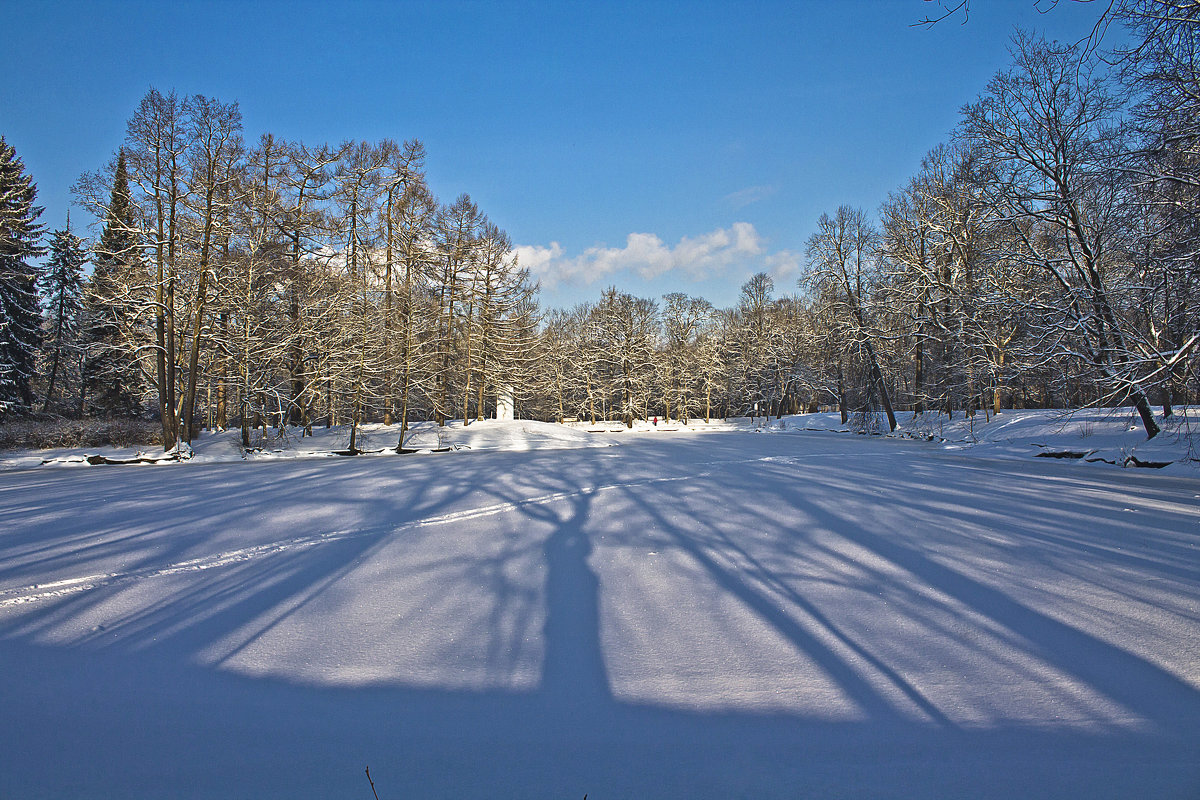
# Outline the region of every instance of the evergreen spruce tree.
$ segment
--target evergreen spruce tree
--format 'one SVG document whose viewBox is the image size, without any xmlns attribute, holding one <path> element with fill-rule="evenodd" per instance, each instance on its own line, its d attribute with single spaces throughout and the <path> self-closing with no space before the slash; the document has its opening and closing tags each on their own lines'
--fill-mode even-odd
<svg viewBox="0 0 1200 800">
<path fill-rule="evenodd" d="M 33 260 L 46 252 L 39 245 L 43 227 L 36 222 L 43 209 L 34 205 L 36 187 L 11 145 L 0 136 L 0 415 L 28 410 L 33 404 L 32 380 L 36 370 L 36 362 L 41 332 L 41 316 L 37 288 L 39 270 Z"/>
<path fill-rule="evenodd" d="M 134 348 L 127 338 L 135 320 L 128 292 L 130 279 L 140 268 L 139 243 L 123 150 L 119 155 L 103 232 L 94 252 L 92 276 L 85 293 L 85 352 L 83 386 L 88 412 L 105 416 L 136 416 L 140 409 L 140 391 L 143 379 Z"/>
<path fill-rule="evenodd" d="M 47 306 L 43 348 L 48 374 L 43 411 L 50 410 L 56 387 L 77 362 L 81 350 L 79 340 L 81 319 L 83 315 L 83 268 L 86 258 L 82 240 L 71 233 L 69 213 L 65 229 L 53 231 L 50 247 L 50 258 L 40 282 Z"/>
</svg>

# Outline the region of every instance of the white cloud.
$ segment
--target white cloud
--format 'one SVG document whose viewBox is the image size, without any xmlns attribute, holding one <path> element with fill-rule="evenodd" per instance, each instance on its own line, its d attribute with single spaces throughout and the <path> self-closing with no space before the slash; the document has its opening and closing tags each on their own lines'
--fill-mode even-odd
<svg viewBox="0 0 1200 800">
<path fill-rule="evenodd" d="M 538 276 L 544 274 L 547 270 L 547 266 L 563 256 L 565 251 L 558 242 L 551 242 L 550 247 L 534 246 L 516 246 L 512 252 L 517 256 L 519 266 L 530 270 L 531 274 Z"/>
<path fill-rule="evenodd" d="M 769 185 L 758 185 L 747 187 L 724 196 L 724 200 L 735 209 L 740 209 L 764 199 L 776 193 L 776 187 Z"/>
<path fill-rule="evenodd" d="M 615 273 L 631 270 L 646 280 L 672 273 L 694 280 L 704 279 L 728 270 L 746 265 L 764 253 L 763 241 L 751 223 L 738 222 L 726 229 L 719 229 L 694 237 L 683 237 L 671 248 L 653 233 L 629 233 L 623 247 L 594 246 L 575 256 L 567 258 L 560 244 L 554 241 L 548 246 L 520 246 L 515 249 L 520 265 L 526 268 L 547 287 L 560 283 L 589 284 Z"/>
<path fill-rule="evenodd" d="M 775 280 L 777 287 L 792 283 L 794 278 L 800 273 L 803 262 L 803 258 L 800 253 L 790 250 L 781 250 L 767 256 L 764 260 L 765 269 Z"/>
</svg>

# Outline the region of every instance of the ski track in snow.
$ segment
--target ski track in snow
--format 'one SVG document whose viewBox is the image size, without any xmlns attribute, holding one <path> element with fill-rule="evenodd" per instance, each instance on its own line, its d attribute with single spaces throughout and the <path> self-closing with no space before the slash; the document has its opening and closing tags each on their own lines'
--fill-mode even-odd
<svg viewBox="0 0 1200 800">
<path fill-rule="evenodd" d="M 0 610 L 41 601 L 55 599 L 110 586 L 187 573 L 204 571 L 243 563 L 254 559 L 370 535 L 378 535 L 384 532 L 376 528 L 337 531 L 301 536 L 181 561 L 161 567 L 150 567 L 133 571 L 96 574 L 0 590 Z M 386 531 L 389 536 L 424 527 L 452 524 L 515 511 L 524 507 L 547 504 L 608 491 L 690 480 L 710 476 L 714 471 L 710 468 L 697 473 L 606 484 L 515 501 L 498 503 L 407 522 Z M 705 466 L 714 467 L 735 463 L 770 462 L 793 462 L 799 460 L 783 457 L 710 461 Z"/>
</svg>

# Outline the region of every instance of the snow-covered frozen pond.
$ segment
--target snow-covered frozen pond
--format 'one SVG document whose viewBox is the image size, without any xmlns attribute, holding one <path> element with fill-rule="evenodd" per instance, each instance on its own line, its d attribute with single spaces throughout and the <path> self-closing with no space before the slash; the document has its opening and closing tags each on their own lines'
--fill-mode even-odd
<svg viewBox="0 0 1200 800">
<path fill-rule="evenodd" d="M 631 436 L 606 448 L 452 453 L 426 457 L 298 460 L 18 471 L 0 476 L 0 797 L 189 797 L 371 798 L 367 765 L 381 798 L 792 798 L 799 797 L 1192 798 L 1200 796 L 1200 479 L 1042 459 L 1002 460 L 912 442 L 813 432 L 779 436 L 723 433 Z"/>
</svg>

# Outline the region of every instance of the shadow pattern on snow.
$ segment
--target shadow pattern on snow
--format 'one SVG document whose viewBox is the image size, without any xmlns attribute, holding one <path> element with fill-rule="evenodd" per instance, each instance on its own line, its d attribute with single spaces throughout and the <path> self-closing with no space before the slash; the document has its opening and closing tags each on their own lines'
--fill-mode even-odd
<svg viewBox="0 0 1200 800">
<path fill-rule="evenodd" d="M 362 796 L 366 763 L 382 792 L 394 797 L 975 797 L 1193 797 L 1200 784 L 1200 691 L 1178 673 L 1195 674 L 1195 655 L 1174 648 L 1200 642 L 1200 522 L 1194 481 L 1110 474 L 1059 464 L 1031 466 L 941 455 L 917 444 L 825 437 L 726 436 L 640 441 L 615 450 L 457 456 L 432 462 L 382 460 L 181 467 L 152 474 L 14 474 L 0 489 L 0 603 L 43 592 L 35 602 L 0 607 L 0 717 L 15 721 L 0 732 L 0 796 Z M 44 584 L 83 576 L 92 588 L 53 595 Z"/>
</svg>

